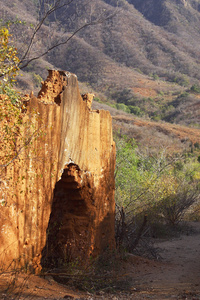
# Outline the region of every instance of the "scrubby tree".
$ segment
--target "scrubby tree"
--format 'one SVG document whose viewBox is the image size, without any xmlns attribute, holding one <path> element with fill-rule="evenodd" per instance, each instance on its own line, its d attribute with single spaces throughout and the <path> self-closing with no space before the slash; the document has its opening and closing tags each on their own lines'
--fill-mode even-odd
<svg viewBox="0 0 200 300">
<path fill-rule="evenodd" d="M 116 207 L 117 211 L 116 218 L 116 236 L 118 245 L 123 244 L 130 252 L 136 246 L 144 228 L 148 222 L 149 227 L 155 227 L 155 224 L 165 224 L 168 226 L 175 226 L 180 222 L 189 208 L 200 200 L 200 187 L 199 183 L 200 173 L 200 166 L 195 156 L 193 157 L 188 157 L 184 154 L 170 154 L 164 149 L 158 153 L 153 153 L 147 149 L 139 150 L 134 140 L 124 137 L 116 137 L 117 151 L 116 188 Z"/>
</svg>

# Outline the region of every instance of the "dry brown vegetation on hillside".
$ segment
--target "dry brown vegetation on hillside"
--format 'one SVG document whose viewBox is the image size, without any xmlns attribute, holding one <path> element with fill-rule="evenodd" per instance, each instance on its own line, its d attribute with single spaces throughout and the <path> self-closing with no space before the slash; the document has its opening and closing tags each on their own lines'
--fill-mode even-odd
<svg viewBox="0 0 200 300">
<path fill-rule="evenodd" d="M 135 139 L 139 147 L 148 147 L 152 149 L 157 150 L 166 148 L 169 152 L 184 151 L 189 151 L 194 144 L 200 144 L 200 130 L 183 126 L 176 124 L 172 124 L 165 122 L 156 122 L 149 120 L 142 119 L 115 109 L 109 106 L 95 102 L 93 105 L 93 108 L 98 109 L 102 109 L 109 110 L 112 116 L 113 120 L 113 126 L 114 132 L 117 132 Z"/>
<path fill-rule="evenodd" d="M 127 89 L 131 91 L 130 98 L 135 99 L 130 105 L 137 106 L 142 110 L 142 114 L 156 120 L 161 119 L 171 122 L 182 123 L 189 125 L 196 126 L 199 121 L 196 110 L 199 99 L 192 93 L 181 102 L 176 100 L 184 91 L 195 84 L 199 85 L 200 63 L 199 40 L 200 14 L 199 10 L 200 4 L 198 0 L 177 1 L 171 0 L 148 1 L 128 0 L 118 1 L 119 8 L 115 8 L 117 1 L 109 0 L 88 1 L 77 0 L 64 10 L 59 10 L 48 18 L 36 38 L 31 56 L 37 54 L 44 50 L 46 46 L 51 46 L 86 22 L 95 19 L 101 12 L 116 13 L 114 17 L 99 25 L 88 27 L 75 36 L 75 38 L 65 45 L 55 49 L 44 57 L 28 66 L 23 78 L 19 78 L 19 84 L 24 89 L 39 89 L 41 77 L 46 78 L 46 69 L 54 67 L 72 72 L 78 75 L 79 80 L 88 85 L 90 89 L 94 89 L 101 97 L 115 103 L 125 103 L 127 99 L 119 98 L 120 91 Z M 37 6 L 37 1 L 24 0 L 6 1 L 0 0 L 2 22 L 9 20 L 21 20 L 22 24 L 11 25 L 21 56 L 34 27 L 41 16 L 42 9 Z"/>
<path fill-rule="evenodd" d="M 67 45 L 57 48 L 41 59 L 29 65 L 18 80 L 18 86 L 24 89 L 39 89 L 42 77 L 46 77 L 46 69 L 56 67 L 74 72 L 82 82 L 81 89 L 87 93 L 89 89 L 96 94 L 95 98 L 100 102 L 105 101 L 115 107 L 133 113 L 127 115 L 120 110 L 108 109 L 121 116 L 114 117 L 114 129 L 136 138 L 140 144 L 153 145 L 158 144 L 181 149 L 187 148 L 192 143 L 199 142 L 200 107 L 199 88 L 198 89 L 200 69 L 199 61 L 200 55 L 198 48 L 200 17 L 199 9 L 200 5 L 198 0 L 178 1 L 167 0 L 151 1 L 151 5 L 145 0 L 118 1 L 117 14 L 102 24 L 86 28 L 77 35 Z M 116 12 L 116 1 L 110 0 L 86 1 L 77 0 L 64 10 L 59 10 L 48 18 L 36 37 L 32 56 L 46 48 L 45 41 L 50 45 L 80 26 L 84 20 L 95 18 L 101 11 Z M 24 46 L 30 37 L 42 11 L 42 6 L 38 12 L 37 1 L 22 0 L 9 1 L 0 1 L 2 21 L 11 20 L 16 24 L 10 26 L 19 49 L 19 55 L 23 53 Z M 156 121 L 160 120 L 198 128 L 194 130 L 164 123 L 144 121 L 144 117 Z M 143 117 L 140 121 L 137 117 Z M 191 86 L 197 88 L 192 90 Z"/>
</svg>

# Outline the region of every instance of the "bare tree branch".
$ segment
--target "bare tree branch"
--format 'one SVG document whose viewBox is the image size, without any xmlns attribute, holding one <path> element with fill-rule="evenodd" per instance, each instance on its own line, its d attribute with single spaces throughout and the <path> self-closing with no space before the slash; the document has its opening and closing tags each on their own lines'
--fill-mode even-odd
<svg viewBox="0 0 200 300">
<path fill-rule="evenodd" d="M 87 23 L 80 27 L 71 34 L 70 37 L 65 40 L 66 41 L 60 42 L 47 49 L 46 51 L 39 55 L 34 57 L 27 61 L 24 65 L 19 68 L 22 69 L 28 66 L 29 63 L 33 61 L 38 59 L 44 56 L 54 49 L 55 48 L 59 47 L 60 46 L 68 43 L 78 32 L 87 27 L 90 26 L 99 24 L 103 22 L 102 20 L 98 20 L 94 22 Z M 20 63 L 20 64 L 23 63 L 23 59 Z M 105 22 L 105 19 L 104 20 Z"/>
<path fill-rule="evenodd" d="M 62 45 L 66 44 L 79 32 L 85 28 L 89 26 L 93 26 L 99 24 L 101 24 L 108 20 L 112 18 L 117 14 L 117 10 L 113 13 L 106 16 L 102 13 L 95 21 L 90 21 L 84 24 L 77 29 L 65 40 L 57 43 L 50 47 L 42 53 L 31 58 L 27 61 L 25 62 L 26 59 L 32 48 L 34 41 L 36 35 L 41 28 L 48 16 L 57 10 L 64 7 L 64 6 L 68 6 L 75 0 L 70 0 L 66 3 L 62 4 L 61 3 L 62 0 L 57 0 L 54 6 L 47 11 L 41 20 L 36 27 L 32 36 L 29 44 L 25 53 L 20 61 L 18 65 L 20 69 L 23 69 L 28 66 L 31 62 L 39 59 L 47 54 L 54 49 Z"/>
<path fill-rule="evenodd" d="M 56 0 L 54 5 L 47 10 L 44 14 L 39 22 L 36 26 L 28 44 L 27 48 L 25 52 L 17 65 L 18 69 L 23 69 L 29 65 L 32 62 L 39 59 L 47 54 L 54 49 L 62 45 L 66 44 L 78 33 L 85 28 L 89 26 L 93 26 L 99 24 L 101 24 L 112 18 L 118 13 L 118 9 L 106 16 L 106 12 L 102 12 L 98 18 L 92 22 L 91 15 L 90 16 L 91 20 L 79 27 L 68 37 L 63 41 L 58 42 L 51 46 L 46 50 L 39 54 L 29 59 L 28 58 L 31 52 L 36 36 L 41 29 L 41 28 L 44 24 L 45 21 L 51 14 L 56 12 L 57 10 L 70 5 L 74 0 Z M 4 77 L 9 72 L 4 72 L 4 74 L 0 74 L 0 77 Z"/>
<path fill-rule="evenodd" d="M 52 14 L 52 13 L 58 9 L 62 8 L 62 7 L 70 5 L 74 0 L 70 0 L 65 3 L 61 5 L 61 1 L 63 0 L 57 0 L 54 6 L 48 10 L 42 18 L 40 22 L 36 25 L 34 32 L 30 40 L 30 42 L 25 53 L 19 63 L 19 67 L 21 65 L 26 58 L 32 47 L 34 39 L 36 35 L 40 29 L 41 27 L 44 23 L 48 16 Z M 24 68 L 25 66 L 21 67 Z"/>
</svg>

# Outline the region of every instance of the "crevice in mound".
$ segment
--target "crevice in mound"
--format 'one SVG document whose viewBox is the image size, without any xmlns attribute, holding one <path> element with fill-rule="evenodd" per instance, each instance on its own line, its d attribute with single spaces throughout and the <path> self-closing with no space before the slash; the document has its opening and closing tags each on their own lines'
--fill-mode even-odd
<svg viewBox="0 0 200 300">
<path fill-rule="evenodd" d="M 71 163 L 65 167 L 61 179 L 57 182 L 55 187 L 51 213 L 47 233 L 47 238 L 46 245 L 43 250 L 41 263 L 43 267 L 57 267 L 63 265 L 63 264 L 78 258 L 83 259 L 87 254 L 90 246 L 89 221 L 89 213 L 86 200 L 84 196 L 85 194 L 85 188 L 82 187 L 82 172 L 76 164 Z"/>
</svg>

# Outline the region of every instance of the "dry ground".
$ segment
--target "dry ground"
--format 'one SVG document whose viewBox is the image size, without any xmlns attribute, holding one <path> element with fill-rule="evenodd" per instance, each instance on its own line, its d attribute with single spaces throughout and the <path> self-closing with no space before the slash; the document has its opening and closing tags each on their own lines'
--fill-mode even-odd
<svg viewBox="0 0 200 300">
<path fill-rule="evenodd" d="M 44 299 L 52 299 L 56 300 L 67 299 L 125 299 L 134 299 L 138 300 L 145 299 L 186 299 L 195 300 L 200 299 L 200 223 L 191 223 L 194 229 L 193 233 L 189 232 L 182 235 L 181 237 L 172 239 L 167 241 L 158 242 L 154 245 L 160 248 L 161 260 L 151 260 L 129 254 L 127 259 L 123 262 L 120 274 L 125 277 L 126 275 L 131 281 L 131 287 L 129 291 L 125 292 L 118 292 L 110 294 L 103 291 L 93 294 L 72 290 L 61 284 L 56 283 L 51 276 L 44 279 L 37 276 L 28 276 L 22 275 L 18 276 L 18 282 L 15 286 L 19 286 L 20 295 L 16 295 L 17 289 L 10 287 L 10 295 L 6 290 L 10 278 L 10 274 L 2 274 L 0 278 L 0 289 L 1 287 L 0 299 L 35 299 L 39 300 Z"/>
</svg>

